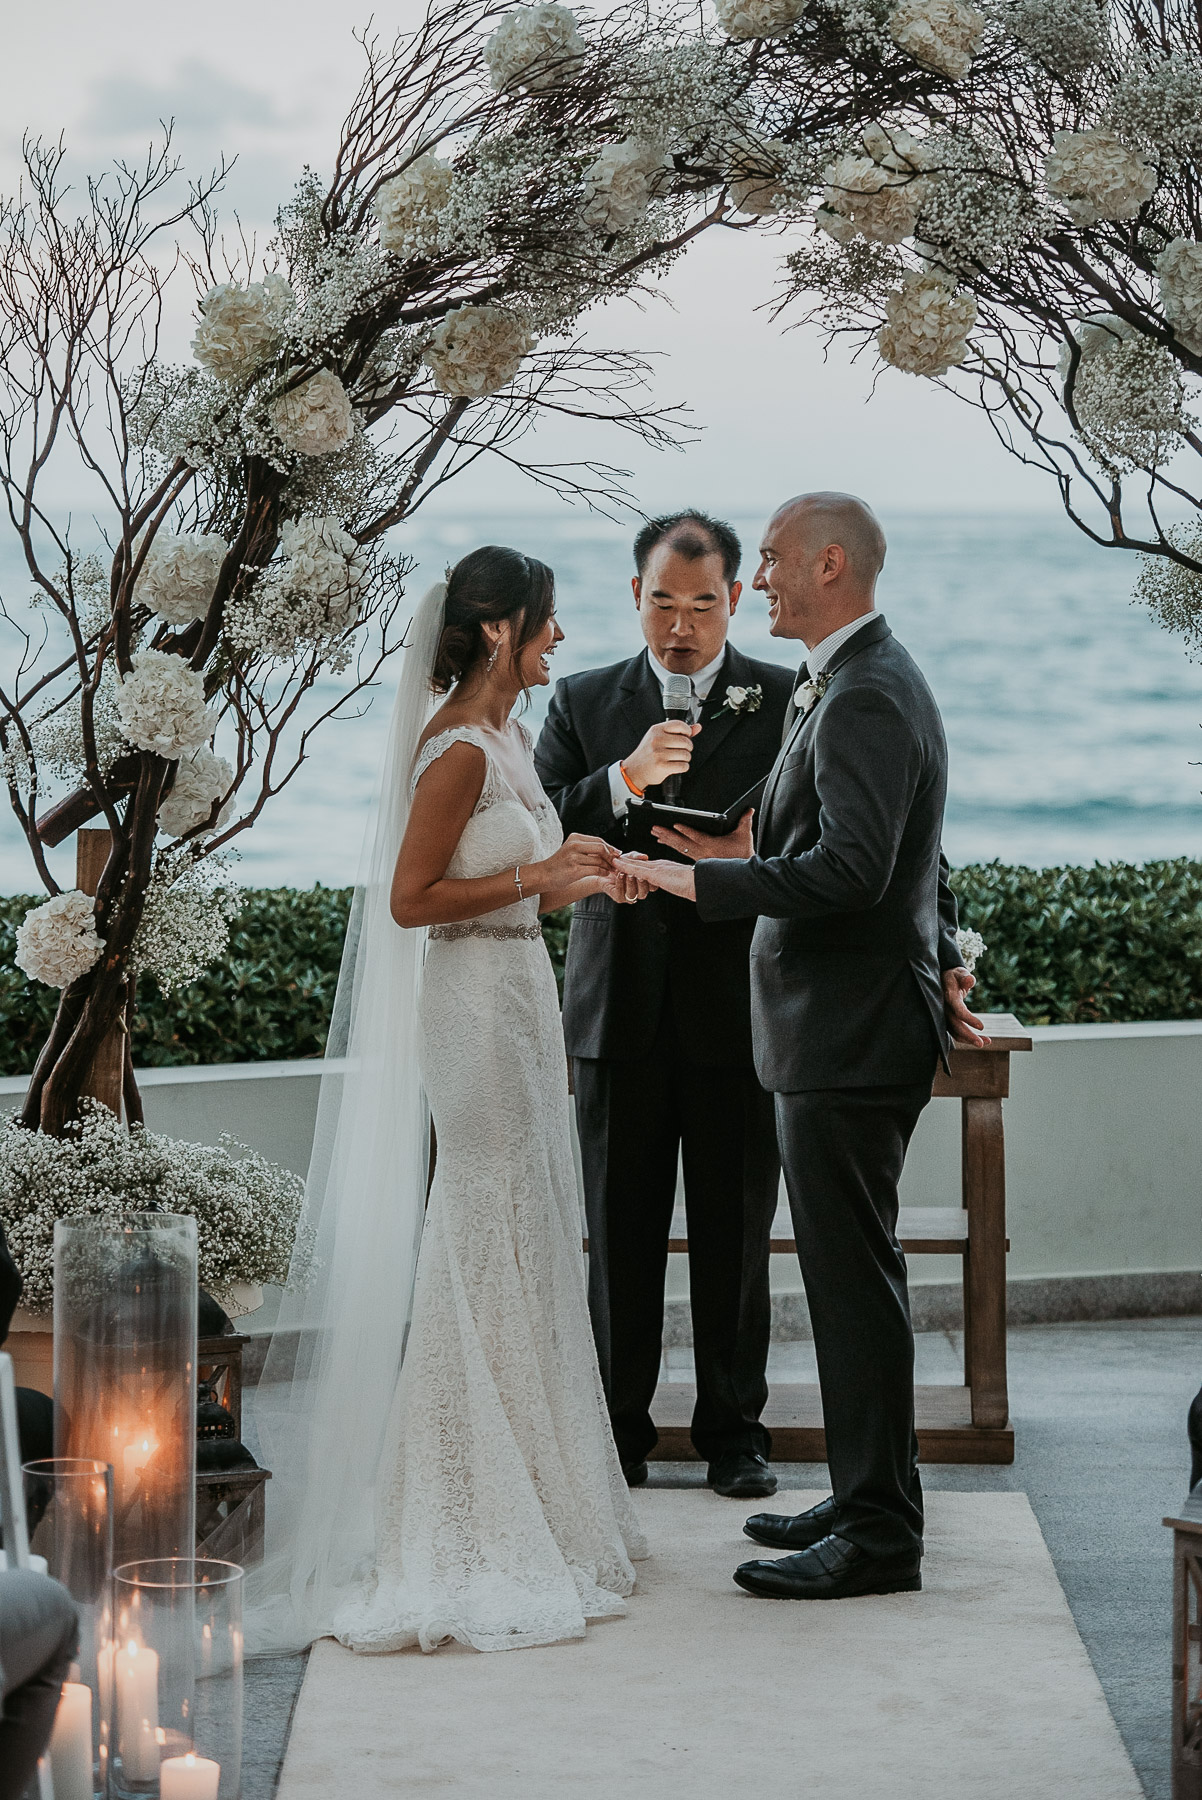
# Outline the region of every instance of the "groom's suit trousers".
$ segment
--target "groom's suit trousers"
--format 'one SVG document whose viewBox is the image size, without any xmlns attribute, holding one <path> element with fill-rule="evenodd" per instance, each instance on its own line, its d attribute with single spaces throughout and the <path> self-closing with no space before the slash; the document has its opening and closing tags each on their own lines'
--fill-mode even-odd
<svg viewBox="0 0 1202 1800">
<path fill-rule="evenodd" d="M 877 1556 L 922 1549 L 923 1512 L 914 1423 L 914 1351 L 904 1255 L 897 1240 L 898 1186 L 908 1143 L 931 1090 L 936 1054 L 931 1046 L 931 1077 L 918 1084 L 800 1091 L 775 1095 L 778 1137 L 815 1344 L 832 1486 L 839 1510 L 838 1534 Z"/>
<path fill-rule="evenodd" d="M 667 1007 L 651 1056 L 629 1061 L 574 1058 L 573 1067 L 589 1236 L 589 1305 L 617 1448 L 624 1464 L 641 1462 L 658 1440 L 650 1412 L 660 1372 L 668 1246 L 680 1158 L 684 1173 L 697 1396 L 690 1433 L 698 1454 L 707 1461 L 740 1450 L 769 1455 L 771 1439 L 760 1419 L 767 1397 L 766 1365 L 770 1338 L 769 1235 L 780 1185 L 772 1102 L 749 1067 L 710 1067 L 691 1062 Z"/>
</svg>

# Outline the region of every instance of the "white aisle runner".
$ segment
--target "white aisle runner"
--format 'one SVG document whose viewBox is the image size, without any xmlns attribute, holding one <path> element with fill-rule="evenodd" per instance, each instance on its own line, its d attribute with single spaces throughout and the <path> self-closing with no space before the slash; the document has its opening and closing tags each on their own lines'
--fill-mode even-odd
<svg viewBox="0 0 1202 1800">
<path fill-rule="evenodd" d="M 449 1646 L 431 1656 L 356 1657 L 327 1639 L 314 1649 L 299 1700 L 278 1800 L 381 1800 L 385 1796 L 461 1796 L 463 1800 L 635 1800 L 734 1800 L 748 1794 L 802 1800 L 1140 1800 L 1141 1790 L 1072 1619 L 1030 1505 L 1023 1494 L 930 1494 L 923 1593 L 822 1604 L 761 1601 L 745 1595 L 729 1580 L 735 1564 L 759 1553 L 741 1533 L 746 1506 L 694 1489 L 644 1491 L 635 1496 L 653 1550 L 626 1618 L 591 1626 L 580 1644 L 483 1655 Z M 799 1511 L 819 1495 L 777 1495 L 772 1510 Z"/>
</svg>

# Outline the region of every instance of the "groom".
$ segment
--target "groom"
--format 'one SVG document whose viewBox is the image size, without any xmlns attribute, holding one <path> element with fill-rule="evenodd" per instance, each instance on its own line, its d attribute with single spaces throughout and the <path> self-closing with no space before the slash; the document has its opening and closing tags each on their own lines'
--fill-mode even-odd
<svg viewBox="0 0 1202 1800">
<path fill-rule="evenodd" d="M 867 505 L 846 495 L 819 493 L 788 502 L 768 523 L 754 586 L 767 594 L 773 636 L 801 639 L 808 648 L 779 753 L 762 799 L 755 848 L 749 828 L 716 842 L 684 829 L 655 834 L 697 863 L 631 864 L 668 891 L 695 900 L 702 920 L 723 921 L 758 915 L 752 949 L 753 1032 L 759 1078 L 775 1095 L 778 1136 L 815 1341 L 833 1496 L 799 1517 L 757 1514 L 744 1527 L 753 1540 L 794 1554 L 742 1565 L 734 1579 L 752 1594 L 801 1599 L 919 1590 L 923 1516 L 913 1412 L 913 1347 L 904 1258 L 896 1236 L 898 1184 L 908 1143 L 951 1040 L 985 1042 L 963 999 L 972 983 L 955 946 L 956 911 L 940 849 L 948 759 L 940 715 L 925 679 L 875 608 L 874 589 L 885 555 L 884 535 Z"/>
<path fill-rule="evenodd" d="M 683 1162 L 697 1393 L 691 1436 L 715 1492 L 744 1499 L 775 1492 L 763 1413 L 770 1329 L 769 1238 L 780 1178 L 771 1097 L 759 1086 L 753 1066 L 748 958 L 751 920 L 703 924 L 694 908 L 659 892 L 637 907 L 621 907 L 598 895 L 574 908 L 564 987 L 563 1029 L 573 1068 L 589 1235 L 589 1304 L 616 1442 L 628 1481 L 640 1484 L 657 1435 L 650 1413 L 661 1363 L 665 1272 L 679 1158 Z M 740 594 L 738 538 L 724 523 L 689 512 L 649 521 L 636 538 L 634 596 L 647 649 L 627 662 L 570 676 L 558 684 L 536 752 L 537 769 L 567 831 L 588 832 L 624 844 L 628 800 L 679 774 L 681 805 L 723 812 L 767 776 L 777 750 L 793 679 L 781 665 L 749 660 L 726 640 Z M 670 673 L 690 678 L 693 722 L 664 720 L 663 682 Z"/>
</svg>

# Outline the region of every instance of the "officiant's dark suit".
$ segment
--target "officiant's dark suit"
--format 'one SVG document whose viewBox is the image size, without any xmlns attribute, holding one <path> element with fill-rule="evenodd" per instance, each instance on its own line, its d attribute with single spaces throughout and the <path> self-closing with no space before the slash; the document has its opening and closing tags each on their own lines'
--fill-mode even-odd
<svg viewBox="0 0 1202 1800">
<path fill-rule="evenodd" d="M 958 967 L 955 907 L 940 849 L 947 776 L 947 748 L 937 705 L 920 671 L 877 613 L 833 652 L 825 691 L 807 714 L 794 716 L 764 793 L 752 859 L 698 861 L 695 894 L 701 919 L 716 925 L 758 915 L 751 952 L 753 1034 L 759 1078 L 775 1095 L 779 1140 L 814 1333 L 837 1521 L 826 1528 L 875 1557 L 903 1557 L 921 1550 L 922 1508 L 913 1417 L 913 1348 L 903 1255 L 896 1238 L 897 1186 L 909 1138 L 930 1094 L 937 1061 L 949 1048 L 940 971 Z"/>
<path fill-rule="evenodd" d="M 572 1060 L 589 1234 L 589 1303 L 618 1450 L 624 1466 L 638 1465 L 658 1439 L 650 1414 L 661 1360 L 667 1247 L 680 1154 L 684 1162 L 697 1394 L 691 1434 L 699 1455 L 711 1463 L 739 1451 L 767 1456 L 771 1440 L 762 1424 L 769 1340 L 768 1241 L 780 1183 L 772 1100 L 755 1079 L 748 984 L 751 919 L 704 923 L 691 904 L 657 892 L 636 906 L 618 906 L 602 895 L 584 899 L 573 910 L 562 1011 L 567 1051 Z M 536 767 L 567 831 L 597 834 L 621 846 L 625 827 L 614 812 L 608 771 L 664 716 L 662 690 L 645 651 L 630 660 L 559 681 L 536 750 Z M 731 644 L 704 705 L 679 803 L 704 810 L 724 810 L 766 776 L 776 755 L 794 679 L 790 670 L 743 656 Z M 759 710 L 721 712 L 730 686 L 761 689 Z"/>
</svg>

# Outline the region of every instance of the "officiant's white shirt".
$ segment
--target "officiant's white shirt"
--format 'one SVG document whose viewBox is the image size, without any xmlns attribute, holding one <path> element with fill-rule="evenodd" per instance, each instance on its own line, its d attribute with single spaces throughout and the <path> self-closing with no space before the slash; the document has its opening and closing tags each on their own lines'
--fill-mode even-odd
<svg viewBox="0 0 1202 1800">
<path fill-rule="evenodd" d="M 699 718 L 702 706 L 708 697 L 726 656 L 725 644 L 718 656 L 691 676 L 693 698 L 690 713 L 690 722 L 696 723 Z M 621 764 L 619 760 L 609 766 L 609 783 L 614 816 L 623 817 L 631 796 L 621 771 Z M 647 648 L 645 653 L 651 669 L 662 689 L 669 672 Z"/>
</svg>

